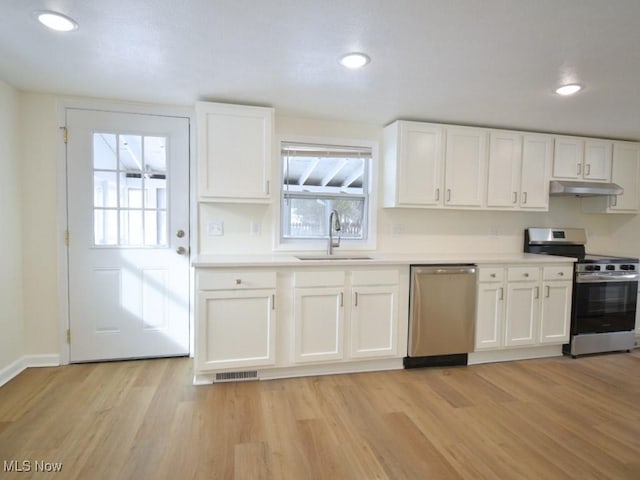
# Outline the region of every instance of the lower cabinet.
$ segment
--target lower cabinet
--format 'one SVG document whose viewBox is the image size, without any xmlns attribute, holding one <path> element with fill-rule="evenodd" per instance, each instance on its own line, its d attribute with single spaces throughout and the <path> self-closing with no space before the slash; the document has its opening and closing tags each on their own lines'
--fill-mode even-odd
<svg viewBox="0 0 640 480">
<path fill-rule="evenodd" d="M 238 374 L 253 371 L 287 369 L 296 373 L 317 372 L 321 365 L 350 364 L 356 372 L 359 364 L 397 361 L 406 355 L 406 334 L 409 302 L 399 302 L 400 298 L 408 298 L 408 266 L 367 268 L 352 267 L 348 268 L 323 266 L 316 268 L 229 269 L 225 268 L 196 268 L 195 366 L 196 376 Z"/>
<path fill-rule="evenodd" d="M 275 308 L 276 282 L 276 272 L 235 272 L 231 273 L 205 272 L 197 275 L 198 298 L 197 303 L 195 366 L 197 371 L 274 365 L 276 360 L 275 344 L 276 336 L 276 312 Z"/>
<path fill-rule="evenodd" d="M 480 267 L 479 272 L 475 351 L 549 344 L 562 344 L 568 342 L 569 336 L 573 266 L 567 265 L 524 266 L 496 267 Z"/>
</svg>

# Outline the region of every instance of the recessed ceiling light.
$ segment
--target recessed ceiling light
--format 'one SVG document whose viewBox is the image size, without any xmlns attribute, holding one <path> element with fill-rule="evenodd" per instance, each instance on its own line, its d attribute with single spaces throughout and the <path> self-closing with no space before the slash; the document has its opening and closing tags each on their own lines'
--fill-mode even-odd
<svg viewBox="0 0 640 480">
<path fill-rule="evenodd" d="M 78 23 L 69 17 L 59 13 L 51 11 L 36 11 L 35 15 L 38 21 L 50 29 L 57 31 L 65 32 L 72 31 L 78 28 Z"/>
<path fill-rule="evenodd" d="M 577 84 L 568 84 L 560 87 L 555 90 L 557 94 L 565 96 L 572 95 L 578 92 L 583 88 L 581 85 Z"/>
<path fill-rule="evenodd" d="M 360 53 L 355 52 L 353 53 L 349 53 L 345 55 L 340 58 L 340 64 L 347 68 L 352 69 L 357 69 L 363 67 L 369 63 L 370 59 L 366 54 Z"/>
</svg>

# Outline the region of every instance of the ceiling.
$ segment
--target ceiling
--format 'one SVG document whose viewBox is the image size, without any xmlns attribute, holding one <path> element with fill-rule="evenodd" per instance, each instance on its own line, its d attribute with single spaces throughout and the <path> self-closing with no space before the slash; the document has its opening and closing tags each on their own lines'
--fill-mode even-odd
<svg viewBox="0 0 640 480">
<path fill-rule="evenodd" d="M 398 118 L 640 140 L 640 0 L 154 0 L 1 0 L 0 5 L 0 79 L 21 90 L 165 104 L 192 105 L 197 99 L 274 106 L 279 114 L 352 121 L 384 125 Z M 50 32 L 39 25 L 32 12 L 45 8 L 72 16 L 80 25 L 76 31 L 65 34 Z M 364 51 L 373 59 L 370 64 L 358 71 L 347 70 L 338 64 L 338 57 L 350 51 Z M 552 91 L 566 81 L 583 83 L 586 89 L 572 97 L 560 97 Z"/>
</svg>

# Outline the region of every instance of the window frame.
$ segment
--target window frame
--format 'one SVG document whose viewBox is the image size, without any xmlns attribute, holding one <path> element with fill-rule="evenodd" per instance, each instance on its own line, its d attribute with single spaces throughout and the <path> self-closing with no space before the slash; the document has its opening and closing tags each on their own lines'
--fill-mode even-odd
<svg viewBox="0 0 640 480">
<path fill-rule="evenodd" d="M 345 250 L 372 250 L 376 249 L 377 178 L 379 160 L 379 142 L 366 139 L 354 139 L 330 137 L 319 137 L 288 135 L 281 135 L 275 143 L 277 159 L 274 166 L 273 174 L 276 175 L 278 190 L 277 207 L 275 213 L 273 233 L 274 241 L 274 250 L 295 251 L 326 250 L 327 246 L 327 238 L 285 238 L 283 234 L 283 223 L 284 217 L 283 206 L 285 185 L 283 176 L 284 160 L 282 153 L 283 143 L 295 143 L 319 145 L 369 148 L 371 152 L 371 158 L 365 168 L 366 182 L 366 189 L 364 195 L 364 207 L 366 214 L 363 231 L 367 238 L 361 239 L 341 238 L 341 247 Z M 329 198 L 337 195 L 328 194 Z"/>
</svg>

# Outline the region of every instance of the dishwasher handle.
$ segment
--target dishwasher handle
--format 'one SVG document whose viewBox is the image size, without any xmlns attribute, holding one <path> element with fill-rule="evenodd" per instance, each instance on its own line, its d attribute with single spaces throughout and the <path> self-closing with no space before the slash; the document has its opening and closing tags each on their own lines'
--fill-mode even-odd
<svg viewBox="0 0 640 480">
<path fill-rule="evenodd" d="M 412 267 L 412 272 L 416 274 L 429 274 L 433 275 L 444 274 L 476 274 L 477 265 L 439 265 L 437 266 L 418 266 Z"/>
</svg>

